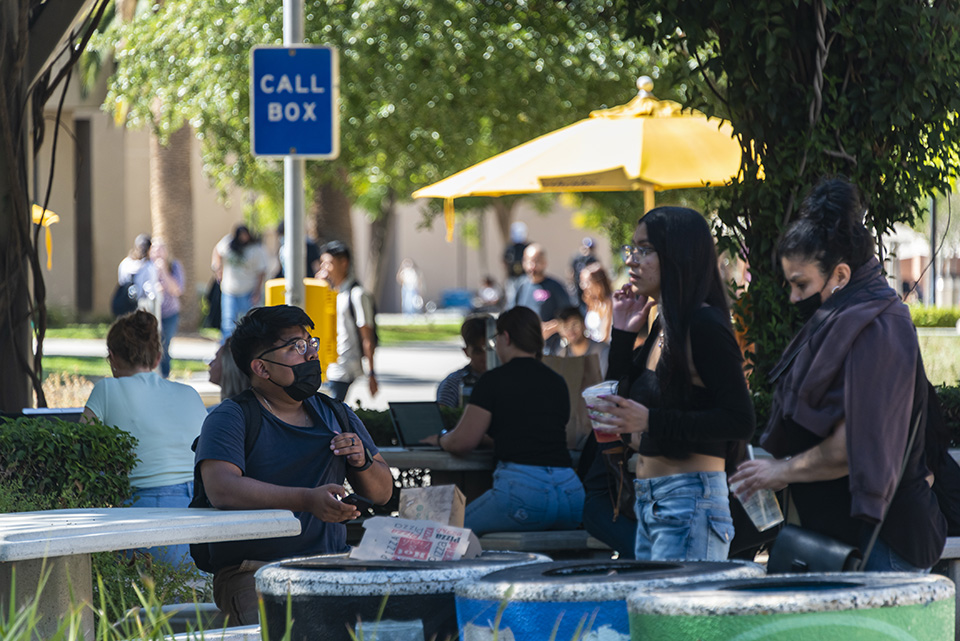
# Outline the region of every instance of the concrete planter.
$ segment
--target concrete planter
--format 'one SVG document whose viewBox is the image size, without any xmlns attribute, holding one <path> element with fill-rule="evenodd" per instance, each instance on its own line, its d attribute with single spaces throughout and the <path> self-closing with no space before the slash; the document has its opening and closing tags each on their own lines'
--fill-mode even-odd
<svg viewBox="0 0 960 641">
<path fill-rule="evenodd" d="M 656 589 L 641 588 L 628 597 L 631 638 L 635 641 L 655 639 L 718 639 L 742 641 L 765 639 L 781 641 L 892 641 L 896 640 L 943 641 L 954 637 L 954 584 L 944 577 L 901 573 L 825 573 L 821 574 L 776 575 L 758 578 L 702 582 Z"/>
<path fill-rule="evenodd" d="M 349 631 L 360 637 L 360 627 L 366 639 L 371 639 L 380 620 L 383 628 L 390 628 L 392 638 L 434 638 L 440 641 L 457 635 L 454 588 L 459 582 L 512 566 L 550 560 L 543 555 L 506 552 L 484 552 L 479 558 L 449 562 L 363 561 L 346 558 L 315 557 L 278 562 L 261 568 L 256 575 L 257 590 L 263 598 L 266 612 L 264 640 L 278 641 L 284 636 L 289 598 L 293 621 L 291 641 L 320 640 L 326 641 L 350 641 Z"/>
<path fill-rule="evenodd" d="M 500 641 L 513 640 L 534 641 L 586 639 L 616 640 L 629 638 L 629 625 L 625 598 L 639 586 L 657 587 L 700 581 L 705 577 L 728 578 L 761 576 L 765 573 L 761 565 L 744 562 L 658 562 L 609 561 L 569 561 L 541 563 L 503 570 L 462 584 L 456 588 L 457 617 L 462 641 L 478 641 L 492 639 L 492 630 L 496 626 Z M 577 635 L 587 630 L 587 637 Z"/>
</svg>

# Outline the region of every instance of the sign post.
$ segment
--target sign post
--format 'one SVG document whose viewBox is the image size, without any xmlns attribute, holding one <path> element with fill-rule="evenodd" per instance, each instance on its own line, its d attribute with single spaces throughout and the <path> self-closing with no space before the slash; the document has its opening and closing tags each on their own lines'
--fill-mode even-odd
<svg viewBox="0 0 960 641">
<path fill-rule="evenodd" d="M 304 277 L 306 273 L 304 221 L 304 172 L 306 158 L 333 159 L 339 155 L 339 129 L 338 108 L 339 86 L 337 49 L 303 45 L 303 0 L 284 0 L 284 47 L 254 47 L 251 56 L 251 148 L 254 156 L 284 158 L 284 226 L 285 300 L 287 304 L 303 307 L 305 303 Z"/>
</svg>

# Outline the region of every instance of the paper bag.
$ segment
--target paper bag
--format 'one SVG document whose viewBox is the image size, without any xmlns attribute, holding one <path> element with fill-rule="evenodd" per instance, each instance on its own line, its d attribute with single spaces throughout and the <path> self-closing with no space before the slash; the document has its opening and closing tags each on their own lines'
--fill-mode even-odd
<svg viewBox="0 0 960 641">
<path fill-rule="evenodd" d="M 349 554 L 350 558 L 364 560 L 443 561 L 450 561 L 473 558 L 479 555 L 481 551 L 479 540 L 471 530 L 429 521 L 422 521 L 385 517 L 373 517 L 364 522 L 364 534 L 359 546 L 353 548 Z"/>
<path fill-rule="evenodd" d="M 462 492 L 454 485 L 441 485 L 413 488 L 401 488 L 399 503 L 399 517 L 404 519 L 433 521 L 457 527 L 463 527 L 464 520 L 465 498 Z"/>
<path fill-rule="evenodd" d="M 567 448 L 571 450 L 582 450 L 587 438 L 592 430 L 592 426 L 585 403 L 581 395 L 584 389 L 602 381 L 599 359 L 595 353 L 582 356 L 569 357 L 553 356 L 544 356 L 542 362 L 563 377 L 567 385 L 571 404 L 570 418 L 566 426 Z"/>
</svg>

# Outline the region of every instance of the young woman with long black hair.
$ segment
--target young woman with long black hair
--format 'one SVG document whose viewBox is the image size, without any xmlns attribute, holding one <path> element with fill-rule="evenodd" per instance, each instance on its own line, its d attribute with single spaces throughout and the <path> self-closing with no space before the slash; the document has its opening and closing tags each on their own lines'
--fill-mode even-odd
<svg viewBox="0 0 960 641">
<path fill-rule="evenodd" d="M 608 424 L 614 432 L 631 435 L 639 454 L 635 480 L 637 527 L 636 558 L 642 560 L 725 560 L 734 534 L 730 513 L 726 475 L 754 431 L 755 417 L 742 366 L 742 355 L 733 333 L 713 239 L 706 221 L 697 211 L 676 207 L 656 207 L 639 221 L 630 245 L 622 248 L 631 281 L 614 294 L 612 339 L 607 379 L 620 380 L 619 393 L 594 409 L 593 417 Z M 646 323 L 655 303 L 659 312 L 642 347 L 633 349 L 637 334 Z"/>
</svg>

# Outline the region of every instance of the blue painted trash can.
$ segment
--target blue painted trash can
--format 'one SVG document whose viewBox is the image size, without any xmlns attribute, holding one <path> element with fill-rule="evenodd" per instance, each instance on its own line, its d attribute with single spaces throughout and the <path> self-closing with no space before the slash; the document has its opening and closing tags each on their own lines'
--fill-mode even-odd
<svg viewBox="0 0 960 641">
<path fill-rule="evenodd" d="M 529 641 L 540 641 L 594 638 L 617 640 L 629 638 L 629 624 L 625 598 L 640 585 L 662 586 L 701 580 L 705 576 L 724 578 L 759 576 L 764 574 L 763 566 L 741 561 L 713 562 L 660 562 L 624 560 L 580 561 L 540 563 L 502 570 L 461 584 L 456 589 L 457 617 L 461 640 L 486 639 L 499 615 L 498 637 Z"/>
</svg>

